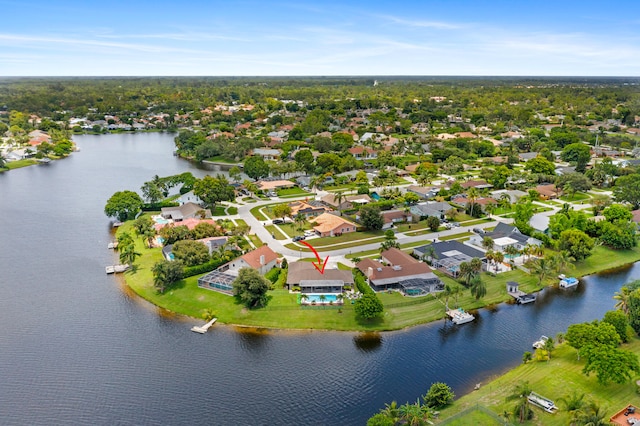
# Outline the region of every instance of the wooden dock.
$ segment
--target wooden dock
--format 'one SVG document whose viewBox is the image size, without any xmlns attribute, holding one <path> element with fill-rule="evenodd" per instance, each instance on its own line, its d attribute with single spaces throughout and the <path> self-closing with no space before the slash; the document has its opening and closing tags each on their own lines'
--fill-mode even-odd
<svg viewBox="0 0 640 426">
<path fill-rule="evenodd" d="M 120 264 L 116 265 L 110 265 L 105 267 L 105 270 L 106 274 L 120 273 L 124 272 L 129 269 L 130 266 L 127 264 L 121 265 L 123 264 Z"/>
<path fill-rule="evenodd" d="M 217 318 L 213 318 L 213 319 L 204 325 L 202 326 L 195 326 L 191 328 L 191 331 L 201 334 L 202 334 L 206 333 L 211 326 L 217 321 Z"/>
</svg>

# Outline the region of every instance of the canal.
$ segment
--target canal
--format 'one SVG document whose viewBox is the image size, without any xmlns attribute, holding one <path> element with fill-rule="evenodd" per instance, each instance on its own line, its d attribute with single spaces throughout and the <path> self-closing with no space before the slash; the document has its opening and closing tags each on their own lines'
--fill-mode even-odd
<svg viewBox="0 0 640 426">
<path fill-rule="evenodd" d="M 522 355 L 541 334 L 552 336 L 574 323 L 598 319 L 615 305 L 612 296 L 625 282 L 640 277 L 640 266 L 636 265 L 607 275 L 587 277 L 575 291 L 545 290 L 532 306 L 503 305 L 479 313 L 476 322 L 456 327 L 443 321 L 396 332 L 376 334 L 247 330 L 217 325 L 205 336 L 189 332 L 195 320 L 166 314 L 132 294 L 117 277 L 104 275 L 104 266 L 113 262 L 113 253 L 106 249 L 112 236 L 103 210 L 106 200 L 117 190 L 136 190 L 155 175 L 164 176 L 189 171 L 201 178 L 206 172 L 172 155 L 173 135 L 150 133 L 130 135 L 80 136 L 75 139 L 81 151 L 64 160 L 0 174 L 0 199 L 2 215 L 0 254 L 0 405 L 2 425 L 94 424 L 250 425 L 293 424 L 361 425 L 388 401 L 415 401 L 435 380 L 449 383 L 459 395 L 471 390 L 473 385 L 520 363 Z"/>
</svg>

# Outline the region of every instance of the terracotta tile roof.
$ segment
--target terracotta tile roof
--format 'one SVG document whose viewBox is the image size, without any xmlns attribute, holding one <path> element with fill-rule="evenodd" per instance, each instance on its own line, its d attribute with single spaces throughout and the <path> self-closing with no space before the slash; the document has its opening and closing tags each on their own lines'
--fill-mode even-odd
<svg viewBox="0 0 640 426">
<path fill-rule="evenodd" d="M 240 257 L 253 268 L 256 269 L 260 268 L 262 265 L 260 262 L 260 257 L 264 255 L 264 264 L 267 264 L 274 260 L 278 258 L 277 254 L 266 245 L 264 245 L 254 250 L 247 253 Z"/>
<path fill-rule="evenodd" d="M 341 217 L 331 214 L 327 213 L 323 213 L 315 219 L 316 226 L 314 226 L 314 230 L 323 233 L 329 232 L 344 225 L 356 227 L 356 225 L 349 221 Z"/>
</svg>

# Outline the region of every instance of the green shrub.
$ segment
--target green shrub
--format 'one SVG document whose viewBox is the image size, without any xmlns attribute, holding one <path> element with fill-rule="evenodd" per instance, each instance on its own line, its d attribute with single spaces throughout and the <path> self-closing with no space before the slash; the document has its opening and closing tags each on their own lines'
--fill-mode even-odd
<svg viewBox="0 0 640 426">
<path fill-rule="evenodd" d="M 142 208 L 142 211 L 158 211 L 162 209 L 160 208 L 167 207 L 176 207 L 180 204 L 174 201 L 165 201 L 167 200 L 155 203 L 147 203 L 143 204 Z"/>
<path fill-rule="evenodd" d="M 190 277 L 196 275 L 202 274 L 210 272 L 225 263 L 224 260 L 215 259 L 203 264 L 184 268 L 183 277 L 184 278 Z"/>
<path fill-rule="evenodd" d="M 280 273 L 281 270 L 278 268 L 273 268 L 263 276 L 273 284 L 278 280 Z"/>
<path fill-rule="evenodd" d="M 357 269 L 353 269 L 354 278 L 354 282 L 358 290 L 363 294 L 375 294 L 375 293 L 368 284 L 364 275 L 361 271 Z"/>
</svg>

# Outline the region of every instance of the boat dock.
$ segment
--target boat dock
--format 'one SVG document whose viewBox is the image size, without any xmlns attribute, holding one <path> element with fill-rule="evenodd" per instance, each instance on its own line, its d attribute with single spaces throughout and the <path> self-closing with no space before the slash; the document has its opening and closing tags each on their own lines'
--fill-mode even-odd
<svg viewBox="0 0 640 426">
<path fill-rule="evenodd" d="M 217 321 L 217 318 L 213 318 L 213 319 L 204 325 L 202 326 L 195 326 L 191 328 L 191 331 L 196 332 L 200 334 L 202 334 L 206 333 L 211 326 Z"/>
<path fill-rule="evenodd" d="M 123 264 L 120 264 L 116 265 L 110 265 L 105 267 L 105 270 L 106 274 L 120 273 L 124 272 L 129 269 L 130 266 L 127 264 L 121 265 Z"/>
<path fill-rule="evenodd" d="M 520 290 L 519 289 L 519 284 L 513 281 L 509 281 L 506 286 L 507 292 L 510 296 L 514 298 L 517 304 L 525 304 L 535 302 L 536 298 L 537 298 L 535 294 L 528 294 Z"/>
<path fill-rule="evenodd" d="M 474 320 L 475 316 L 469 313 L 464 311 L 461 307 L 457 309 L 451 309 L 446 312 L 451 319 L 454 324 L 458 325 L 470 322 Z"/>
</svg>

